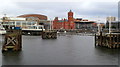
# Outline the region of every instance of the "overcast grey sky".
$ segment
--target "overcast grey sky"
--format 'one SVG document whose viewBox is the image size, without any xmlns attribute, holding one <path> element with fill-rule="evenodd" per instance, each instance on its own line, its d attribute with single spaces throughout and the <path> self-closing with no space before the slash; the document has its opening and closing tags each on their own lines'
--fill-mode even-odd
<svg viewBox="0 0 120 67">
<path fill-rule="evenodd" d="M 54 17 L 67 18 L 67 12 L 71 9 L 74 13 L 74 17 L 77 18 L 82 18 L 86 19 L 93 20 L 95 19 L 96 20 L 95 18 L 99 19 L 103 22 L 105 19 L 105 17 L 110 16 L 116 16 L 117 18 L 118 11 L 117 13 L 118 9 L 118 1 L 120 0 L 99 0 L 101 1 L 95 0 L 25 0 L 27 1 L 23 0 L 2 0 L 0 6 L 0 17 L 4 16 L 3 15 L 3 14 L 7 14 L 7 16 L 15 17 L 23 14 L 42 14 L 48 16 L 49 19 L 54 19 Z M 100 16 L 99 17 L 99 18 L 96 17 Z"/>
</svg>

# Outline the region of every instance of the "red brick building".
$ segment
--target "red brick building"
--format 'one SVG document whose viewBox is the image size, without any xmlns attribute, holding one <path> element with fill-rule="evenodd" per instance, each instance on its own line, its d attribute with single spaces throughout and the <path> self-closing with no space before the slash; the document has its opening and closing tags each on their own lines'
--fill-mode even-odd
<svg viewBox="0 0 120 67">
<path fill-rule="evenodd" d="M 68 20 L 66 19 L 58 20 L 58 17 L 54 17 L 56 18 L 53 20 L 53 29 L 75 29 L 75 25 L 73 16 L 73 12 L 70 10 L 68 13 Z"/>
</svg>

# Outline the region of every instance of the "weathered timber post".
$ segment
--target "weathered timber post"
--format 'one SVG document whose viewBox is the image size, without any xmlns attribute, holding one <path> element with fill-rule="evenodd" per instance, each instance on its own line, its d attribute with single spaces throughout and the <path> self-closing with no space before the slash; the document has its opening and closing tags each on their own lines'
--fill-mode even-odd
<svg viewBox="0 0 120 67">
<path fill-rule="evenodd" d="M 100 46 L 102 46 L 102 32 L 100 32 Z"/>
<path fill-rule="evenodd" d="M 113 35 L 112 42 L 112 46 L 114 49 L 116 45 L 115 42 L 115 37 L 117 36 Z"/>
<path fill-rule="evenodd" d="M 10 30 L 12 31 L 6 34 L 5 35 L 5 39 L 4 43 L 2 47 L 2 52 L 11 50 L 12 51 L 17 51 L 21 50 L 22 46 L 22 35 L 21 30 Z"/>
<path fill-rule="evenodd" d="M 110 47 L 108 48 L 112 48 L 112 43 L 111 32 L 110 34 L 110 39 L 109 43 Z"/>
<path fill-rule="evenodd" d="M 96 36 L 95 42 L 98 42 L 98 46 L 101 46 L 109 48 L 120 48 L 120 33 L 111 33 L 107 34 L 107 32 L 104 36 L 101 31 L 100 35 Z M 98 38 L 98 39 L 97 40 L 97 38 Z M 95 46 L 96 46 L 96 45 L 95 44 Z"/>
<path fill-rule="evenodd" d="M 95 43 L 94 44 L 96 48 L 96 33 L 95 35 Z"/>
<path fill-rule="evenodd" d="M 120 40 L 119 39 L 120 35 L 117 34 L 117 46 L 115 47 L 119 48 L 120 46 L 119 47 L 120 43 Z"/>
<path fill-rule="evenodd" d="M 57 37 L 57 32 L 51 31 L 46 31 L 42 33 L 42 39 L 56 39 Z"/>
</svg>

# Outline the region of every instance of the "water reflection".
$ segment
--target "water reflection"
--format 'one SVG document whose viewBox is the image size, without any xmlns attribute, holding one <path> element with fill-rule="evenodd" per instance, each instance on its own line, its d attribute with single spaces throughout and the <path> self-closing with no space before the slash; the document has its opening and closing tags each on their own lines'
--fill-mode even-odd
<svg viewBox="0 0 120 67">
<path fill-rule="evenodd" d="M 2 53 L 2 58 L 3 62 L 2 60 L 3 65 L 16 65 L 14 64 L 18 65 L 18 64 L 22 65 L 22 61 L 21 63 L 22 57 L 22 51 L 16 52 L 9 52 L 11 51 Z"/>
</svg>

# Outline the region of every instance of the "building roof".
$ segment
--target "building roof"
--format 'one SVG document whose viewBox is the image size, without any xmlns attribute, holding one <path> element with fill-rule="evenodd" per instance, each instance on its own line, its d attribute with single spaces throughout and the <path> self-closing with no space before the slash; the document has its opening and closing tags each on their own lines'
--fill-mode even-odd
<svg viewBox="0 0 120 67">
<path fill-rule="evenodd" d="M 47 16 L 39 14 L 24 14 L 26 15 L 21 15 L 17 17 L 25 17 L 23 18 L 31 17 L 35 17 L 40 19 L 41 20 L 47 20 Z"/>
<path fill-rule="evenodd" d="M 80 22 L 75 21 L 75 23 L 85 24 L 96 23 L 93 21 L 78 21 Z"/>
</svg>

